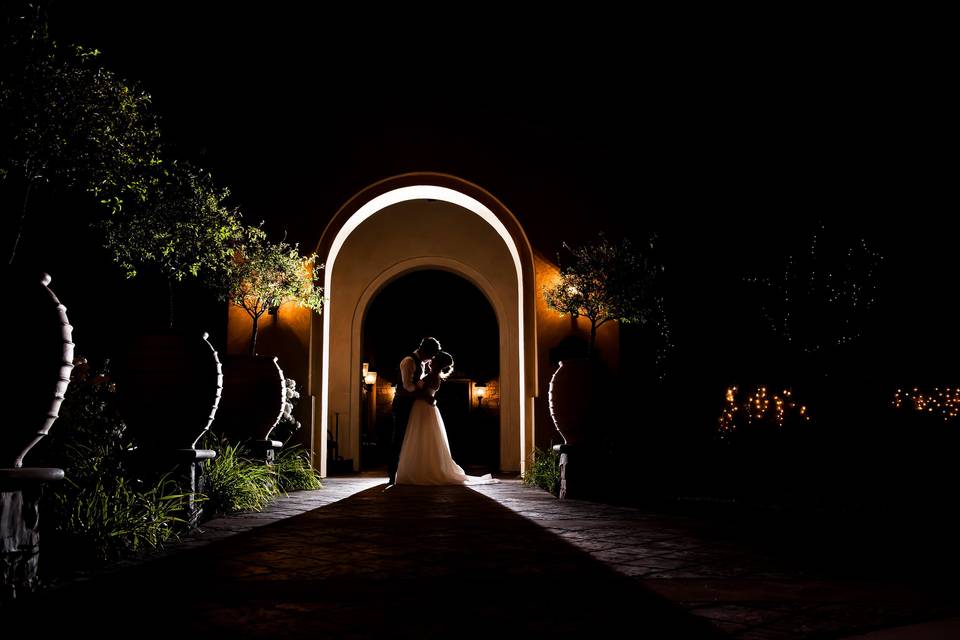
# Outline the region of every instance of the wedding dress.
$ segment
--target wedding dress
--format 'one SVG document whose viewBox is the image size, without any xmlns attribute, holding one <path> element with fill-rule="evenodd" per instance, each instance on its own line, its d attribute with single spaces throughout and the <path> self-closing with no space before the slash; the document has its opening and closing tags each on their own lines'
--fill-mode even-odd
<svg viewBox="0 0 960 640">
<path fill-rule="evenodd" d="M 397 484 L 429 485 L 472 484 L 490 484 L 499 482 L 489 474 L 478 476 L 468 476 L 452 457 L 445 427 L 439 409 L 422 398 L 417 398 L 412 406 L 404 438 L 401 449 L 396 479 Z M 432 398 L 441 384 L 438 378 L 432 385 L 427 377 L 425 389 Z"/>
</svg>

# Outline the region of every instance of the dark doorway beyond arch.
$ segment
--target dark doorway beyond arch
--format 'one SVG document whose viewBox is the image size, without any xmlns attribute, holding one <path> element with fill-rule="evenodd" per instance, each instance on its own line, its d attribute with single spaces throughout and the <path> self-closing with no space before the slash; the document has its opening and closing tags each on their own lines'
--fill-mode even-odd
<svg viewBox="0 0 960 640">
<path fill-rule="evenodd" d="M 384 287 L 371 302 L 364 318 L 362 333 L 362 358 L 377 375 L 376 387 L 366 387 L 375 396 L 368 399 L 361 413 L 361 468 L 366 470 L 385 467 L 392 422 L 390 408 L 400 360 L 416 348 L 423 336 L 434 336 L 455 359 L 455 371 L 438 393 L 437 402 L 445 422 L 454 459 L 470 473 L 493 471 L 499 468 L 499 397 L 490 392 L 479 402 L 475 392 L 477 384 L 491 390 L 498 389 L 500 334 L 494 310 L 483 293 L 467 280 L 450 272 L 438 270 L 420 270 L 401 276 Z"/>
</svg>

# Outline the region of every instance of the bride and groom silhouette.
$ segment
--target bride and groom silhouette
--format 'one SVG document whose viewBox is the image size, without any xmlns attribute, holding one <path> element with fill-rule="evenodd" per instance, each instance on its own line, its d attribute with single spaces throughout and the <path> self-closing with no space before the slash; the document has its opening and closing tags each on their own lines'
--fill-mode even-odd
<svg viewBox="0 0 960 640">
<path fill-rule="evenodd" d="M 440 342 L 428 336 L 413 353 L 403 359 L 400 364 L 400 379 L 393 402 L 393 433 L 389 463 L 389 486 L 396 484 L 431 485 L 472 484 L 488 484 L 498 482 L 489 474 L 482 476 L 470 476 L 453 460 L 443 419 L 436 405 L 435 396 L 444 379 L 452 373 L 454 361 L 450 354 L 441 350 Z"/>
</svg>

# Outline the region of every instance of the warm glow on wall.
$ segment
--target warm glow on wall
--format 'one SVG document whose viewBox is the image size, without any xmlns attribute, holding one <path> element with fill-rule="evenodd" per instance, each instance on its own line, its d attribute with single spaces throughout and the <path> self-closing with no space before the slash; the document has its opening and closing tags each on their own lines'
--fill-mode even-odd
<svg viewBox="0 0 960 640">
<path fill-rule="evenodd" d="M 539 274 L 540 288 L 540 295 L 538 297 L 538 304 L 549 310 L 550 313 L 561 317 L 570 315 L 569 314 L 550 309 L 546 304 L 545 298 L 543 294 L 547 291 L 554 290 L 562 281 L 560 270 L 550 263 L 546 263 Z"/>
</svg>

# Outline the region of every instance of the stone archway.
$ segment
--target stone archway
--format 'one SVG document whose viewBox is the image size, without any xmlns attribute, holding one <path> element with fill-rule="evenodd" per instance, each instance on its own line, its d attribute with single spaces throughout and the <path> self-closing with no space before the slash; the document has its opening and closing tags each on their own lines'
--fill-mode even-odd
<svg viewBox="0 0 960 640">
<path fill-rule="evenodd" d="M 490 194 L 475 185 L 454 177 L 437 174 L 410 174 L 382 181 L 357 194 L 340 210 L 324 231 L 316 252 L 326 266 L 324 277 L 328 302 L 321 317 L 314 319 L 310 352 L 310 389 L 316 399 L 312 438 L 314 457 L 322 475 L 326 475 L 327 433 L 339 422 L 341 454 L 359 464 L 361 341 L 363 319 L 372 299 L 387 283 L 413 270 L 434 268 L 450 271 L 477 285 L 494 307 L 501 335 L 500 354 L 501 411 L 500 416 L 501 470 L 523 471 L 533 450 L 534 419 L 533 406 L 538 387 L 534 260 L 529 241 L 514 216 Z"/>
</svg>

